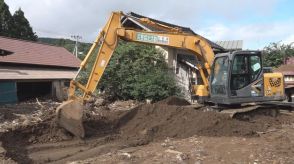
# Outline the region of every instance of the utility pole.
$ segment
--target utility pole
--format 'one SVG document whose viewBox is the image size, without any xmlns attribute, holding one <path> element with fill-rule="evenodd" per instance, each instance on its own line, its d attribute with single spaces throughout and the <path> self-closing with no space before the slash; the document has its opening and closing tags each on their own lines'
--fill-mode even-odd
<svg viewBox="0 0 294 164">
<path fill-rule="evenodd" d="M 72 35 L 71 38 L 73 38 L 75 41 L 75 46 L 73 52 L 73 53 L 77 58 L 78 56 L 78 44 L 80 39 L 81 41 L 82 37 L 78 35 Z"/>
</svg>

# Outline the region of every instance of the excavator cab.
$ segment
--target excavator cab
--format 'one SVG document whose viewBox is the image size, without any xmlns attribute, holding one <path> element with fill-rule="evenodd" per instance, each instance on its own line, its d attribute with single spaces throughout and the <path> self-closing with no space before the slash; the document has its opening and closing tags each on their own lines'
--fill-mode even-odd
<svg viewBox="0 0 294 164">
<path fill-rule="evenodd" d="M 210 101 L 216 104 L 240 104 L 244 103 L 265 101 L 282 100 L 285 98 L 284 96 L 283 75 L 280 73 L 264 73 L 262 65 L 262 57 L 260 51 L 236 51 L 234 52 L 224 53 L 216 55 L 212 66 L 212 70 L 210 78 L 210 97 L 209 101 Z"/>
</svg>

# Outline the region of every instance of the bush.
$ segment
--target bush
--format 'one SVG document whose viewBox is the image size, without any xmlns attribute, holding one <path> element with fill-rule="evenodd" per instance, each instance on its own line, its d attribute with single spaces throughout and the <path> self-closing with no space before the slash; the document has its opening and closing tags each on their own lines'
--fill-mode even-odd
<svg viewBox="0 0 294 164">
<path fill-rule="evenodd" d="M 293 43 L 291 44 L 272 43 L 271 43 L 263 49 L 263 64 L 264 66 L 273 67 L 278 67 L 284 63 L 284 59 L 285 60 L 290 57 L 294 57 L 294 50 Z"/>
<path fill-rule="evenodd" d="M 118 46 L 109 63 L 99 84 L 98 83 L 98 88 L 104 91 L 116 99 L 121 99 L 125 100 L 130 99 L 141 100 L 150 99 L 154 101 L 160 100 L 169 96 L 173 95 L 177 95 L 179 93 L 179 89 L 176 85 L 173 73 L 169 70 L 162 53 L 153 46 L 149 45 L 140 44 L 132 43 L 128 43 L 120 41 Z"/>
</svg>

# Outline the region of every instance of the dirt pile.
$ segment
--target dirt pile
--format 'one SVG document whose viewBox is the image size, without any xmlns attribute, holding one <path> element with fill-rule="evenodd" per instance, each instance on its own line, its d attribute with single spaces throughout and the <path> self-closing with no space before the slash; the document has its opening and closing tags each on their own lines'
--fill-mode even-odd
<svg viewBox="0 0 294 164">
<path fill-rule="evenodd" d="M 187 100 L 174 96 L 170 96 L 172 97 L 169 97 L 156 103 L 156 104 L 169 105 L 173 105 L 182 106 L 191 105 L 190 102 L 187 101 Z"/>
<path fill-rule="evenodd" d="M 278 126 L 284 123 L 293 122 L 285 116 L 280 116 L 276 118 L 268 116 L 257 116 L 249 121 L 243 121 L 230 118 L 229 115 L 211 111 L 204 111 L 200 109 L 197 110 L 190 106 L 185 106 L 191 104 L 185 100 L 175 97 L 171 97 L 153 104 L 144 104 L 130 110 L 109 111 L 105 110 L 100 112 L 99 115 L 94 115 L 87 111 L 84 118 L 84 124 L 87 138 L 99 137 L 111 134 L 118 134 L 124 139 L 130 140 L 143 138 L 141 139 L 149 141 L 163 139 L 167 137 L 182 138 L 189 137 L 194 135 L 205 136 L 243 136 L 247 137 L 256 136 L 258 132 L 266 131 L 271 126 Z M 14 130 L 10 130 L 8 134 L 22 134 L 23 138 L 30 144 L 35 143 L 55 142 L 74 139 L 74 137 L 56 125 L 54 118 L 54 111 L 50 110 L 43 113 L 42 118 L 43 122 L 31 125 L 20 127 Z"/>
<path fill-rule="evenodd" d="M 230 118 L 230 116 L 226 114 L 198 109 L 194 109 L 187 101 L 175 97 L 171 97 L 153 104 L 144 104 L 129 110 L 102 110 L 95 114 L 90 110 L 85 112 L 85 116 L 84 124 L 86 132 L 86 138 L 83 142 L 71 135 L 55 125 L 54 114 L 51 109 L 47 112 L 43 112 L 42 118 L 42 122 L 17 128 L 0 134 L 0 139 L 7 152 L 6 156 L 12 158 L 17 161 L 21 161 L 26 158 L 30 163 L 29 154 L 34 153 L 35 149 L 30 150 L 29 147 L 44 144 L 55 143 L 52 147 L 52 153 L 56 150 L 63 141 L 70 145 L 74 145 L 78 142 L 79 147 L 93 147 L 93 144 L 100 145 L 106 144 L 110 142 L 119 143 L 118 145 L 132 146 L 143 145 L 153 141 L 159 141 L 168 137 L 177 138 L 187 138 L 195 135 L 202 136 L 230 136 L 253 137 L 258 136 L 258 132 L 264 132 L 273 127 L 278 129 L 283 123 L 290 124 L 294 122 L 290 118 L 285 115 L 281 115 L 275 118 L 268 116 L 256 116 L 248 121 L 244 121 Z M 67 153 L 67 148 L 60 146 L 60 149 L 65 149 Z M 69 152 L 73 146 L 68 146 Z M 100 142 L 104 137 L 106 140 Z"/>
<path fill-rule="evenodd" d="M 280 117 L 278 118 L 274 118 L 267 116 L 257 118 L 251 122 L 237 120 L 229 117 L 229 115 L 213 112 L 205 112 L 200 110 L 196 110 L 190 107 L 174 106 L 165 105 L 161 103 L 157 103 L 159 104 L 143 105 L 127 113 L 120 121 L 120 130 L 122 136 L 127 136 L 128 140 L 139 140 L 143 139 L 147 142 L 154 140 L 158 140 L 166 138 L 166 137 L 181 138 L 189 137 L 194 135 L 205 136 L 243 136 L 247 137 L 258 136 L 257 132 L 263 132 L 267 130 L 270 125 L 281 125 L 285 118 Z"/>
</svg>

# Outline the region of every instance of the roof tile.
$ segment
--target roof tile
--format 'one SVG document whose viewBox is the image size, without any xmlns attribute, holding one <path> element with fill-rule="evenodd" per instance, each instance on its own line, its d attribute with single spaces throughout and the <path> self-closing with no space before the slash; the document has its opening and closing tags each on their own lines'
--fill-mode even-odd
<svg viewBox="0 0 294 164">
<path fill-rule="evenodd" d="M 64 48 L 35 42 L 15 39 L 6 37 L 0 36 L 0 49 L 2 49 L 8 51 L 13 52 L 12 54 L 5 56 L 0 56 L 0 62 L 7 63 L 13 63 L 26 64 L 37 65 L 52 66 L 67 67 L 74 68 L 78 68 L 80 63 L 80 60 L 78 59 L 72 54 Z"/>
</svg>

